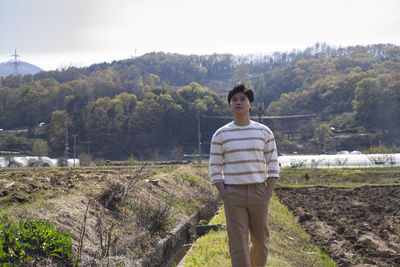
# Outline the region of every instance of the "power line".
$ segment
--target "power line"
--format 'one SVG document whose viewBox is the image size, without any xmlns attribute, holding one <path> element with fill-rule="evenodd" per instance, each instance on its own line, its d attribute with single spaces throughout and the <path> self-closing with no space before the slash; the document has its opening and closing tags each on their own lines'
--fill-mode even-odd
<svg viewBox="0 0 400 267">
<path fill-rule="evenodd" d="M 314 113 L 310 113 L 312 114 L 303 114 L 291 115 L 287 115 L 267 116 L 250 116 L 251 119 L 259 119 L 257 120 L 266 119 L 283 119 L 300 118 L 315 117 L 318 115 Z M 233 119 L 233 116 L 215 116 L 205 115 L 201 115 L 201 117 L 206 118 L 225 119 Z M 208 144 L 205 142 L 200 142 L 200 136 L 199 139 L 199 148 L 201 144 Z M 200 120 L 199 121 L 199 126 L 198 126 L 200 129 Z M 318 122 L 319 124 L 319 119 Z"/>
<path fill-rule="evenodd" d="M 272 116 L 251 116 L 251 118 L 271 119 L 282 119 L 299 118 L 311 117 L 315 117 L 318 115 L 314 113 L 312 114 L 308 114 L 290 115 Z"/>
<path fill-rule="evenodd" d="M 315 117 L 318 115 L 314 113 L 310 114 L 306 114 L 292 115 L 286 115 L 268 116 L 250 116 L 250 118 L 255 119 L 285 119 L 296 118 Z M 215 116 L 203 115 L 200 117 L 207 118 L 231 119 L 234 117 L 232 116 Z"/>
</svg>

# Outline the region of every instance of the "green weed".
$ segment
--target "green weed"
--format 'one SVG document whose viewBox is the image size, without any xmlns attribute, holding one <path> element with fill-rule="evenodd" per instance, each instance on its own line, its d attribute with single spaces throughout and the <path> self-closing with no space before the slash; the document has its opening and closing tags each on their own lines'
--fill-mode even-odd
<svg viewBox="0 0 400 267">
<path fill-rule="evenodd" d="M 35 218 L 19 219 L 18 223 L 14 222 L 5 214 L 0 219 L 0 262 L 7 264 L 28 264 L 38 259 L 54 257 L 54 259 L 70 262 L 72 261 L 71 256 L 72 243 L 67 231 L 65 232 L 59 229 L 57 229 L 48 221 L 38 220 Z"/>
<path fill-rule="evenodd" d="M 188 181 L 191 186 L 193 186 L 200 185 L 201 183 L 201 181 L 199 179 L 192 175 L 188 174 L 187 173 L 184 177 L 185 180 Z"/>
<path fill-rule="evenodd" d="M 207 235 L 200 237 L 196 242 L 190 254 L 185 262 L 185 267 L 202 266 L 230 266 L 230 257 L 229 253 L 227 236 L 225 231 L 219 231 L 215 232 L 211 230 Z"/>
<path fill-rule="evenodd" d="M 203 220 L 200 220 L 198 224 L 201 225 L 207 225 L 209 222 L 209 220 L 201 219 Z"/>
</svg>

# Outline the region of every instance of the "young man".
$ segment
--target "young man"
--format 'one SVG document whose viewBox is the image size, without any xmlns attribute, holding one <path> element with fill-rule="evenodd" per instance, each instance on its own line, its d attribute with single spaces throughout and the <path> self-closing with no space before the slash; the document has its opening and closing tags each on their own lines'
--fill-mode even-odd
<svg viewBox="0 0 400 267">
<path fill-rule="evenodd" d="M 250 111 L 253 106 L 254 100 L 253 91 L 242 84 L 237 84 L 228 94 L 229 107 L 234 117 L 234 121 L 227 124 L 216 131 L 212 138 L 210 153 L 209 170 L 211 183 L 215 185 L 224 203 L 232 267 L 265 266 L 268 254 L 268 243 L 269 239 L 268 224 L 268 206 L 276 180 L 279 176 L 279 166 L 276 145 L 273 133 L 267 126 L 250 120 Z M 250 230 L 251 247 L 249 252 L 248 234 Z M 266 165 L 269 167 L 266 174 Z"/>
</svg>

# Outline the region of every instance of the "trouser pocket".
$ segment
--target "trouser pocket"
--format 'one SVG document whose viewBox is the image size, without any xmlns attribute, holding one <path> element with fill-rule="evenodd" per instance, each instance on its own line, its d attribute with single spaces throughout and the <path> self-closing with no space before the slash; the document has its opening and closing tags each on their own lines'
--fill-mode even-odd
<svg viewBox="0 0 400 267">
<path fill-rule="evenodd" d="M 256 190 L 255 190 L 258 195 L 264 198 L 267 198 L 268 195 L 267 190 L 265 183 L 261 183 L 256 185 Z"/>
</svg>

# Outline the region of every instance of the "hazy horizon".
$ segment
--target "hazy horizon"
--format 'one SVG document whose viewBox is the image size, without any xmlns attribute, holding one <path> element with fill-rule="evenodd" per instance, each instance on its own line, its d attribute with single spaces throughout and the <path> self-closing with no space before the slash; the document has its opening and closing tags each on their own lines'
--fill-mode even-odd
<svg viewBox="0 0 400 267">
<path fill-rule="evenodd" d="M 0 63 L 12 60 L 11 56 L 16 48 L 21 61 L 28 62 L 46 70 L 50 70 L 71 66 L 87 66 L 95 63 L 108 62 L 142 55 L 151 52 L 159 52 L 202 55 L 200 54 L 228 53 L 236 55 L 281 52 L 290 52 L 294 50 L 303 50 L 317 43 L 323 43 L 335 47 L 343 47 L 359 45 L 388 44 L 400 45 L 400 17 L 397 12 L 400 8 L 400 0 L 327 0 L 323 1 L 313 0 L 296 1 L 292 0 L 267 1 L 257 0 L 242 1 L 212 0 L 197 1 L 179 0 L 164 1 L 160 0 L 136 1 L 123 0 L 115 1 L 108 0 L 64 1 L 42 0 L 2 0 L 0 4 L 1 35 L 3 39 L 0 45 Z"/>
</svg>

